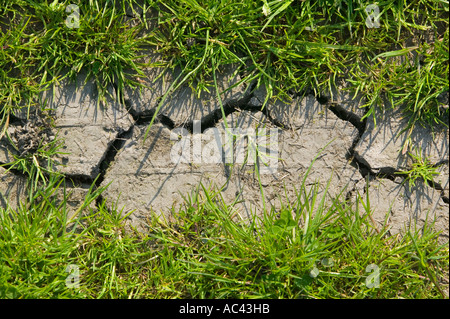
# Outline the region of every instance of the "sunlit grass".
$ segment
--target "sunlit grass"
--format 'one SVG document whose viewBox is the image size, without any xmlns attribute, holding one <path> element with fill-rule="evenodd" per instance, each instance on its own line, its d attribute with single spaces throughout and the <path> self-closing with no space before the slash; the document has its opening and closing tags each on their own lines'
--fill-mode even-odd
<svg viewBox="0 0 450 319">
<path fill-rule="evenodd" d="M 359 211 L 340 197 L 327 206 L 318 195 L 317 189 L 300 189 L 296 202 L 277 211 L 269 210 L 259 217 L 246 221 L 236 220 L 236 207 L 225 202 L 214 191 L 201 187 L 189 196 L 181 207 L 174 209 L 171 221 L 154 216 L 149 222 L 147 232 L 126 231 L 124 210 L 109 209 L 103 202 L 94 210 L 88 205 L 97 198 L 102 190 L 90 190 L 78 212 L 69 220 L 65 201 L 57 200 L 54 189 L 63 187 L 62 179 L 55 177 L 39 189 L 18 209 L 0 209 L 0 298 L 335 298 L 445 298 L 445 286 L 439 283 L 448 273 L 448 246 L 439 246 L 436 234 L 429 225 L 420 230 L 410 230 L 402 237 L 388 235 L 387 228 L 377 229 L 371 223 L 369 204 L 364 198 L 357 198 L 367 210 Z M 74 274 L 68 272 L 68 266 L 77 268 L 79 281 L 72 281 Z"/>
<path fill-rule="evenodd" d="M 236 208 L 211 190 L 201 188 L 189 196 L 183 206 L 174 209 L 172 220 L 150 219 L 148 233 L 125 231 L 125 208 L 108 207 L 99 197 L 103 189 L 92 186 L 74 219 L 69 221 L 67 199 L 57 200 L 57 189 L 64 189 L 64 178 L 54 173 L 51 158 L 58 151 L 55 143 L 41 146 L 35 154 L 15 158 L 8 166 L 28 176 L 28 195 L 20 208 L 0 208 L 0 298 L 413 298 L 445 298 L 441 278 L 448 279 L 448 246 L 440 246 L 430 224 L 420 231 L 411 230 L 402 237 L 391 237 L 385 228 L 376 230 L 371 223 L 369 198 L 358 198 L 365 210 L 359 211 L 343 198 L 336 197 L 328 208 L 315 190 L 299 189 L 297 202 L 278 211 L 267 208 L 262 216 L 246 222 L 235 220 Z M 73 78 L 82 68 L 96 82 L 101 103 L 112 84 L 120 96 L 125 87 L 137 88 L 146 65 L 140 63 L 140 52 L 148 51 L 161 53 L 166 68 L 179 67 L 183 72 L 171 88 L 187 83 L 197 90 L 214 90 L 216 72 L 228 65 L 238 66 L 242 81 L 267 87 L 268 97 L 285 97 L 311 87 L 318 94 L 329 94 L 339 78 L 351 82 L 350 90 L 366 96 L 366 116 L 374 116 L 376 110 L 388 107 L 381 102 L 388 99 L 392 108 L 401 108 L 409 120 L 408 131 L 418 123 L 434 126 L 445 121 L 449 109 L 439 107 L 441 94 L 448 92 L 448 2 L 418 0 L 406 2 L 392 0 L 377 2 L 380 12 L 379 27 L 368 27 L 366 8 L 372 1 L 217 1 L 213 0 L 155 1 L 50 1 L 0 0 L 0 137 L 4 134 L 12 116 L 30 112 L 34 107 L 46 109 L 46 105 L 37 103 L 40 92 L 65 77 Z M 410 182 L 432 178 L 434 170 L 425 159 L 420 159 L 409 173 Z M 80 271 L 80 287 L 67 287 L 67 265 L 76 265 Z M 79 5 L 80 18 L 78 27 L 67 27 L 68 4 Z M 376 267 L 380 270 L 379 282 L 366 281 Z M 89 205 L 94 201 L 99 202 L 95 210 Z"/>
</svg>

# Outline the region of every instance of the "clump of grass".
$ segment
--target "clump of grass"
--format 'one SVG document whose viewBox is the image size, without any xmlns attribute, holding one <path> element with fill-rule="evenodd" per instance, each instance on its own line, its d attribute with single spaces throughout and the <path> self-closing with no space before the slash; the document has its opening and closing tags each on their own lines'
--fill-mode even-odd
<svg viewBox="0 0 450 319">
<path fill-rule="evenodd" d="M 163 1 L 159 10 L 157 30 L 153 30 L 153 39 L 163 52 L 171 53 L 173 64 L 180 64 L 184 66 L 193 60 L 199 61 L 205 54 L 206 35 L 209 31 L 209 52 L 203 67 L 192 76 L 197 79 L 199 74 L 211 74 L 211 63 L 207 62 L 213 59 L 220 61 L 217 65 L 231 63 L 248 62 L 248 73 L 268 84 L 273 84 L 269 88 L 286 88 L 279 91 L 285 92 L 289 89 L 300 89 L 304 84 L 319 88 L 328 88 L 334 78 L 346 74 L 353 64 L 364 63 L 364 58 L 369 58 L 366 63 L 368 73 L 378 70 L 380 66 L 369 61 L 376 56 L 391 50 L 397 45 L 405 45 L 404 40 L 411 37 L 412 33 L 425 30 L 435 33 L 439 42 L 429 43 L 424 42 L 419 45 L 436 47 L 435 58 L 445 61 L 446 52 L 442 45 L 446 43 L 446 14 L 449 6 L 442 2 L 413 1 L 405 5 L 391 0 L 379 5 L 380 16 L 378 28 L 368 26 L 366 19 L 370 18 L 365 10 L 370 3 L 366 1 L 358 1 L 351 3 L 344 1 L 318 1 L 314 3 L 289 1 L 262 3 L 255 2 L 237 3 L 233 1 L 206 1 Z M 355 78 L 363 79 L 361 74 Z"/>
<path fill-rule="evenodd" d="M 53 83 L 61 76 L 74 77 L 83 67 L 98 84 L 100 101 L 108 92 L 108 85 L 115 84 L 120 98 L 125 87 L 138 87 L 144 65 L 139 63 L 138 52 L 149 46 L 163 54 L 169 68 L 177 66 L 183 70 L 182 82 L 186 82 L 199 92 L 213 86 L 212 75 L 226 65 L 236 65 L 243 82 L 255 81 L 268 89 L 268 97 L 286 98 L 291 92 L 301 92 L 306 88 L 312 88 L 319 94 L 330 92 L 337 79 L 344 78 L 352 83 L 350 90 L 361 93 L 367 97 L 367 116 L 373 115 L 376 108 L 383 107 L 382 98 L 386 96 L 393 108 L 401 108 L 408 114 L 410 131 L 416 123 L 445 123 L 449 108 L 439 108 L 439 97 L 448 90 L 448 63 L 448 3 L 441 1 L 416 0 L 404 3 L 392 0 L 377 4 L 379 12 L 378 25 L 366 22 L 374 20 L 368 7 L 371 1 L 340 1 L 320 0 L 313 3 L 302 1 L 245 2 L 204 0 L 166 1 L 74 1 L 32 2 L 17 0 L 1 2 L 3 14 L 0 57 L 0 100 L 4 105 L 2 112 L 2 125 L 6 124 L 8 114 L 22 107 L 29 107 L 41 88 Z M 65 23 L 70 13 L 65 11 L 69 4 L 78 5 L 80 16 L 78 27 L 70 27 Z M 129 22 L 131 12 L 138 24 L 133 26 Z"/>
<path fill-rule="evenodd" d="M 410 189 L 415 186 L 415 181 L 419 180 L 432 187 L 434 186 L 433 180 L 435 176 L 439 175 L 438 168 L 439 167 L 430 162 L 430 160 L 422 155 L 420 148 L 415 149 L 415 154 L 410 152 L 409 154 L 413 161 L 409 170 L 397 172 L 397 174 L 405 176 L 405 183 L 407 180 Z"/>
<path fill-rule="evenodd" d="M 123 1 L 119 2 L 102 0 L 90 1 L 71 1 L 35 2 L 15 0 L 17 1 L 2 1 L 0 8 L 2 14 L 0 42 L 0 102 L 3 106 L 1 111 L 2 119 L 1 124 L 5 125 L 9 114 L 15 114 L 19 109 L 36 104 L 39 92 L 46 89 L 50 85 L 65 77 L 74 78 L 82 68 L 87 71 L 88 79 L 94 79 L 97 85 L 100 102 L 108 95 L 108 86 L 114 85 L 120 98 L 125 87 L 136 87 L 142 85 L 136 78 L 143 75 L 138 52 L 146 43 L 144 39 L 138 35 L 141 25 L 133 26 L 126 22 L 126 9 L 136 1 Z M 66 11 L 69 5 L 77 5 L 78 14 L 72 24 L 66 23 L 72 12 Z"/>
<path fill-rule="evenodd" d="M 232 220 L 234 209 L 221 200 L 207 195 L 201 201 L 195 194 L 191 204 L 177 214 L 175 222 L 153 228 L 151 237 L 156 239 L 156 245 L 160 248 L 157 269 L 177 268 L 179 282 L 183 282 L 183 290 L 175 283 L 165 281 L 160 273 L 160 285 L 172 287 L 167 292 L 161 291 L 163 297 L 204 298 L 381 298 L 406 297 L 413 298 L 429 295 L 434 288 L 425 288 L 425 281 L 419 280 L 431 269 L 436 266 L 429 258 L 425 268 L 411 270 L 411 264 L 417 265 L 414 256 L 424 247 L 426 239 L 438 246 L 434 236 L 428 229 L 423 237 L 413 231 L 402 239 L 389 237 L 385 228 L 377 232 L 371 223 L 370 212 L 357 212 L 337 198 L 331 207 L 322 206 L 323 201 L 316 197 L 317 189 L 300 196 L 294 207 L 285 207 L 278 211 L 266 212 L 260 224 L 255 218 L 246 225 Z M 374 269 L 380 270 L 380 275 L 377 289 L 369 276 Z M 410 286 L 409 280 L 415 282 L 417 290 Z M 441 296 L 438 288 L 434 292 L 436 298 Z M 446 267 L 444 262 L 437 267 Z M 418 240 L 422 243 L 416 247 Z M 315 209 L 315 215 L 310 214 Z"/>
<path fill-rule="evenodd" d="M 364 199 L 357 197 L 363 205 L 351 205 L 338 197 L 328 206 L 317 194 L 317 188 L 299 190 L 297 201 L 280 209 L 265 211 L 263 217 L 240 221 L 236 204 L 226 204 L 217 192 L 205 188 L 192 194 L 181 208 L 173 211 L 173 217 L 170 221 L 156 217 L 150 220 L 148 233 L 126 231 L 124 210 L 108 209 L 103 200 L 94 210 L 90 205 L 104 189 L 91 189 L 75 215 L 69 221 L 66 200 L 58 201 L 54 195 L 57 188 L 61 188 L 61 179 L 56 178 L 40 188 L 16 210 L 0 208 L 0 297 L 5 298 L 261 298 L 438 298 L 446 297 L 438 281 L 448 272 L 448 246 L 439 246 L 436 234 L 429 225 L 420 230 L 409 230 L 404 237 L 390 237 L 385 227 L 376 230 L 370 219 L 370 204 Z M 71 281 L 74 275 L 67 273 L 71 266 L 76 268 L 80 281 Z M 353 207 L 365 207 L 362 212 Z"/>
<path fill-rule="evenodd" d="M 74 258 L 79 242 L 80 235 L 68 227 L 68 219 L 69 207 L 67 203 L 68 194 L 64 193 L 63 197 L 56 197 L 57 189 L 63 189 L 63 178 L 53 175 L 45 183 L 40 183 L 38 188 L 34 188 L 16 210 L 11 207 L 0 208 L 0 298 L 16 299 L 21 298 L 73 298 L 86 296 L 72 289 L 67 289 L 66 281 L 68 274 L 65 270 L 69 264 L 74 263 Z M 97 197 L 99 193 L 91 192 L 86 197 L 80 208 L 85 208 Z"/>
<path fill-rule="evenodd" d="M 31 42 L 24 43 L 25 32 L 24 30 L 30 21 L 24 17 L 20 21 L 21 27 L 16 26 L 11 28 L 6 32 L 1 32 L 0 37 L 0 103 L 2 106 L 0 110 L 0 136 L 3 135 L 9 122 L 10 114 L 14 115 L 19 113 L 22 108 L 29 109 L 33 102 L 35 97 L 41 90 L 38 83 L 38 76 L 30 70 L 30 66 L 35 63 L 32 53 L 34 48 Z M 20 18 L 10 18 L 16 21 Z M 0 22 L 0 26 L 4 26 Z"/>
<path fill-rule="evenodd" d="M 65 9 L 71 3 L 67 1 L 53 6 L 44 3 L 33 7 L 37 24 L 35 32 L 42 37 L 40 51 L 38 57 L 40 72 L 44 71 L 43 82 L 48 74 L 53 81 L 62 71 L 67 71 L 66 76 L 73 77 L 82 69 L 87 69 L 88 77 L 95 80 L 101 98 L 107 95 L 107 86 L 114 83 L 121 94 L 125 86 L 135 87 L 140 85 L 132 76 L 142 76 L 141 66 L 137 61 L 139 57 L 137 52 L 144 43 L 138 36 L 140 26 L 131 27 L 125 23 L 124 12 L 117 7 L 114 1 L 96 1 L 89 3 L 79 2 L 80 17 L 78 26 L 71 28 L 64 24 L 67 17 Z M 45 28 L 39 28 L 42 23 Z"/>
</svg>

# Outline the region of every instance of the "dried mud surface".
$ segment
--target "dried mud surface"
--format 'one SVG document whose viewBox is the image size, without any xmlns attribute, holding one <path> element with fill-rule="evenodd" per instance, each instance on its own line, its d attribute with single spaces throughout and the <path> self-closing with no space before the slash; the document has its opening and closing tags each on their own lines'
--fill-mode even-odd
<svg viewBox="0 0 450 319">
<path fill-rule="evenodd" d="M 36 131 L 37 116 L 12 121 L 7 131 L 19 147 L 15 150 L 4 136 L 0 141 L 0 164 L 12 162 L 12 154 L 19 155 L 33 151 L 38 140 L 64 139 L 63 153 L 57 157 L 59 171 L 65 175 L 73 190 L 69 210 L 75 211 L 91 183 L 96 179 L 97 186 L 108 186 L 103 195 L 110 207 L 124 208 L 123 213 L 133 210 L 128 220 L 135 226 L 143 228 L 152 211 L 169 217 L 184 201 L 183 197 L 198 190 L 200 184 L 218 190 L 227 203 L 237 200 L 235 211 L 243 218 L 249 218 L 253 213 L 260 214 L 263 208 L 261 191 L 255 171 L 258 167 L 266 205 L 279 209 L 282 204 L 292 203 L 310 166 L 314 163 L 305 181 L 306 189 L 317 186 L 320 194 L 328 187 L 327 201 L 338 195 L 356 205 L 361 205 L 356 197 L 369 195 L 374 219 L 379 227 L 386 219 L 393 234 L 404 232 L 405 227 L 422 226 L 427 218 L 435 221 L 435 229 L 442 230 L 441 241 L 448 242 L 449 176 L 448 170 L 449 138 L 447 127 L 439 128 L 432 134 L 431 130 L 418 126 L 412 132 L 411 141 L 440 170 L 431 186 L 418 181 L 411 190 L 398 172 L 407 168 L 411 163 L 411 157 L 401 152 L 406 135 L 403 131 L 406 124 L 400 113 L 392 111 L 377 115 L 377 126 L 369 119 L 363 121 L 364 109 L 360 108 L 364 101 L 363 95 L 354 99 L 338 87 L 333 97 L 293 96 L 291 102 L 271 101 L 261 110 L 265 95 L 265 89 L 239 84 L 221 96 L 225 121 L 215 92 L 203 93 L 198 99 L 189 87 L 182 87 L 170 95 L 160 110 L 145 140 L 145 133 L 161 98 L 168 90 L 174 74 L 161 74 L 160 69 L 148 69 L 147 74 L 150 88 L 142 91 L 127 90 L 124 105 L 112 99 L 102 106 L 97 106 L 95 85 L 80 75 L 76 83 L 65 82 L 42 95 L 51 110 L 55 125 L 46 127 L 45 131 Z M 0 168 L 0 205 L 5 206 L 8 201 L 14 208 L 25 195 L 25 178 L 17 172 Z M 230 68 L 217 75 L 219 88 L 223 91 L 239 82 L 239 75 Z M 227 134 L 230 128 L 235 130 L 235 140 Z"/>
</svg>

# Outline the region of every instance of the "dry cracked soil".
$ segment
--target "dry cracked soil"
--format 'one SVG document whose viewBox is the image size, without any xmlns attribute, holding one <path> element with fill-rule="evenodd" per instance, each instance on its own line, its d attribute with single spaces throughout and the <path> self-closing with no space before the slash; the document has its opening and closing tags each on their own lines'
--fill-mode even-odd
<svg viewBox="0 0 450 319">
<path fill-rule="evenodd" d="M 387 221 L 391 234 L 402 234 L 408 226 L 423 226 L 427 218 L 435 221 L 435 229 L 442 231 L 439 241 L 448 243 L 449 213 L 448 128 L 444 127 L 432 130 L 416 125 L 411 135 L 411 143 L 437 167 L 440 173 L 430 185 L 417 180 L 412 189 L 399 173 L 411 166 L 411 157 L 401 152 L 406 136 L 404 115 L 388 109 L 376 115 L 377 126 L 370 117 L 362 121 L 364 96 L 353 97 L 338 87 L 332 97 L 293 94 L 290 102 L 270 101 L 261 109 L 266 93 L 264 88 L 253 85 L 238 84 L 240 79 L 231 66 L 218 75 L 217 81 L 221 94 L 223 113 L 214 90 L 199 97 L 187 86 L 183 86 L 171 94 L 162 105 L 152 126 L 148 127 L 162 96 L 167 92 L 174 75 L 156 68 L 146 69 L 149 88 L 141 91 L 128 89 L 125 94 L 124 105 L 112 99 L 98 107 L 96 86 L 81 73 L 74 84 L 65 80 L 41 96 L 52 111 L 53 125 L 44 130 L 35 129 L 43 125 L 39 116 L 13 117 L 7 131 L 19 149 L 12 148 L 5 136 L 0 142 L 0 163 L 5 164 L 13 160 L 12 155 L 34 151 L 36 140 L 50 141 L 56 137 L 63 140 L 63 153 L 57 156 L 57 169 L 64 174 L 71 193 L 68 202 L 71 212 L 75 211 L 96 178 L 96 187 L 109 185 L 103 195 L 110 207 L 124 208 L 123 214 L 133 210 L 127 222 L 143 230 L 152 212 L 169 217 L 184 201 L 183 197 L 197 191 L 200 185 L 217 190 L 227 203 L 235 202 L 234 209 L 244 219 L 262 212 L 263 203 L 278 210 L 281 205 L 293 202 L 310 166 L 310 170 L 304 182 L 307 190 L 315 186 L 320 194 L 328 188 L 327 201 L 338 195 L 354 205 L 361 205 L 356 197 L 369 197 L 376 227 Z M 7 165 L 0 168 L 0 205 L 4 206 L 8 203 L 15 208 L 26 195 L 24 176 L 13 170 L 6 172 Z"/>
</svg>

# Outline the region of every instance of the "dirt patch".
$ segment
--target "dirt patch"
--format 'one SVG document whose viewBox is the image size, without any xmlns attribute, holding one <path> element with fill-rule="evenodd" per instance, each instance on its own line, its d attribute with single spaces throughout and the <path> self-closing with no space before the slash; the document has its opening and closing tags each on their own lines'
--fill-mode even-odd
<svg viewBox="0 0 450 319">
<path fill-rule="evenodd" d="M 255 213 L 260 214 L 264 206 L 278 210 L 282 206 L 294 202 L 303 183 L 307 190 L 316 186 L 320 196 L 328 189 L 327 202 L 336 196 L 355 202 L 355 195 L 367 192 L 372 202 L 374 218 L 380 224 L 386 215 L 393 234 L 416 223 L 420 228 L 427 218 L 436 218 L 435 228 L 443 231 L 443 239 L 448 238 L 448 160 L 448 129 L 435 134 L 423 127 L 418 127 L 411 133 L 411 143 L 416 146 L 434 163 L 441 163 L 433 187 L 425 185 L 420 189 L 410 190 L 395 173 L 411 164 L 408 157 L 400 151 L 406 139 L 401 130 L 407 125 L 398 113 L 385 113 L 376 127 L 371 121 L 361 121 L 364 114 L 359 107 L 365 99 L 360 96 L 354 98 L 339 89 L 330 97 L 292 94 L 292 101 L 284 102 L 271 100 L 261 109 L 265 96 L 265 89 L 237 85 L 227 92 L 226 88 L 238 83 L 239 78 L 232 69 L 224 70 L 218 77 L 221 101 L 213 90 L 198 97 L 190 88 L 182 87 L 171 94 L 163 104 L 153 126 L 148 131 L 148 126 L 162 98 L 169 89 L 173 74 L 160 76 L 158 69 L 148 68 L 148 80 L 152 87 L 142 92 L 127 90 L 124 105 L 111 99 L 102 107 L 97 106 L 95 85 L 81 75 L 75 83 L 64 83 L 43 95 L 55 116 L 55 131 L 64 141 L 64 150 L 71 154 L 59 156 L 60 170 L 68 178 L 90 183 L 98 176 L 97 186 L 109 185 L 104 195 L 110 207 L 124 208 L 123 213 L 133 211 L 129 218 L 132 224 L 144 226 L 153 213 L 169 216 L 183 203 L 186 197 L 202 188 L 199 184 L 216 189 L 227 203 L 235 202 L 234 210 L 244 219 Z M 25 126 L 11 125 L 11 129 L 22 132 L 21 152 L 34 152 L 33 143 L 25 143 L 26 138 L 35 132 L 30 121 Z M 9 162 L 7 141 L 2 138 L 0 162 Z M 2 184 L 2 192 L 10 186 L 6 180 Z M 222 117 L 221 105 L 225 108 L 226 122 Z M 258 178 L 257 169 L 262 173 Z"/>
</svg>

